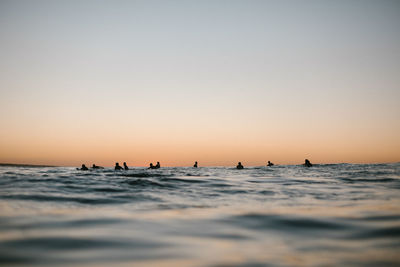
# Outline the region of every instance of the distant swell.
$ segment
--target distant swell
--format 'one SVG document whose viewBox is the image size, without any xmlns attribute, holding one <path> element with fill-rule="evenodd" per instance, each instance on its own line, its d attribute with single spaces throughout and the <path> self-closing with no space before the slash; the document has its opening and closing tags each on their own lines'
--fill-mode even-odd
<svg viewBox="0 0 400 267">
<path fill-rule="evenodd" d="M 149 177 L 167 177 L 172 175 L 166 174 L 158 173 L 142 172 L 140 173 L 126 173 L 121 174 L 121 176 L 130 177 L 144 178 Z"/>
<path fill-rule="evenodd" d="M 45 201 L 58 202 L 75 202 L 83 204 L 106 204 L 121 203 L 126 202 L 117 199 L 109 198 L 89 198 L 67 197 L 58 196 L 44 195 L 21 195 L 16 194 L 12 195 L 6 195 L 0 196 L 0 198 L 4 199 L 19 200 Z"/>
<path fill-rule="evenodd" d="M 339 178 L 343 181 L 351 183 L 362 182 L 366 182 L 375 183 L 373 182 L 382 183 L 387 182 L 400 181 L 400 180 L 391 178 Z"/>
<path fill-rule="evenodd" d="M 172 178 L 163 178 L 160 180 L 167 182 L 172 182 L 189 183 L 205 183 L 206 181 L 195 179 L 188 179 Z"/>
<path fill-rule="evenodd" d="M 271 229 L 280 230 L 286 230 L 295 231 L 296 229 L 300 230 L 313 230 L 311 231 L 327 229 L 333 230 L 344 229 L 350 226 L 342 224 L 332 222 L 328 220 L 315 219 L 309 218 L 301 218 L 284 216 L 280 215 L 258 214 L 247 214 L 236 216 L 223 220 L 224 222 L 229 223 L 237 224 L 238 226 L 253 229 L 255 228 L 260 229 L 264 229 L 270 231 Z"/>
<path fill-rule="evenodd" d="M 158 182 L 150 180 L 144 179 L 137 179 L 133 180 L 130 180 L 126 181 L 126 183 L 132 186 L 138 187 L 142 187 L 147 188 L 147 187 L 168 188 L 175 188 L 175 186 L 168 184 Z"/>
</svg>

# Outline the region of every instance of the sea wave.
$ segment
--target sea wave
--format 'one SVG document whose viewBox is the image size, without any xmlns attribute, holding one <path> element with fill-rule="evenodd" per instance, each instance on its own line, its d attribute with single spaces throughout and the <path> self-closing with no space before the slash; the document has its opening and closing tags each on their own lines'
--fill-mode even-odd
<svg viewBox="0 0 400 267">
<path fill-rule="evenodd" d="M 244 170 L 220 167 L 184 168 L 164 168 L 153 170 L 134 168 L 128 171 L 116 171 L 111 168 L 92 171 L 80 171 L 75 168 L 55 167 L 32 168 L 28 167 L 0 166 L 0 265 L 53 266 L 64 264 L 75 266 L 89 265 L 94 266 L 125 265 L 159 266 L 163 264 L 178 266 L 300 266 L 337 266 L 400 265 L 398 250 L 400 242 L 400 164 L 324 164 L 309 168 L 299 166 L 249 167 Z"/>
</svg>

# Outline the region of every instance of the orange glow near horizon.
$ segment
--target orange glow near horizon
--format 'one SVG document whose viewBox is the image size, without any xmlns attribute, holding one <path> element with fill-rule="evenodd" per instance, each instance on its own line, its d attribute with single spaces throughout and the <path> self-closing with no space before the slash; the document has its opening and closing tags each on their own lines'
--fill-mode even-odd
<svg viewBox="0 0 400 267">
<path fill-rule="evenodd" d="M 319 136 L 300 136 L 296 138 L 290 134 L 272 135 L 265 134 L 253 135 L 249 133 L 237 134 L 225 137 L 223 132 L 209 136 L 205 133 L 201 134 L 186 132 L 161 135 L 152 134 L 153 130 L 134 134 L 104 136 L 92 134 L 62 135 L 61 131 L 53 137 L 44 135 L 16 136 L 3 138 L 1 142 L 0 162 L 9 163 L 44 164 L 62 166 L 79 166 L 83 163 L 90 165 L 94 163 L 98 165 L 111 166 L 116 162 L 126 162 L 131 166 L 148 166 L 149 162 L 161 161 L 162 166 L 192 166 L 194 161 L 198 161 L 200 166 L 233 166 L 239 161 L 248 166 L 256 166 L 265 165 L 268 159 L 277 164 L 302 164 L 305 158 L 309 158 L 313 163 L 365 163 L 398 162 L 400 158 L 400 147 L 392 145 L 397 143 L 396 136 L 390 136 L 380 141 L 375 139 L 370 135 L 366 137 L 348 136 L 348 140 L 339 136 L 330 136 L 326 134 Z M 86 136 L 96 136 L 91 139 Z"/>
</svg>

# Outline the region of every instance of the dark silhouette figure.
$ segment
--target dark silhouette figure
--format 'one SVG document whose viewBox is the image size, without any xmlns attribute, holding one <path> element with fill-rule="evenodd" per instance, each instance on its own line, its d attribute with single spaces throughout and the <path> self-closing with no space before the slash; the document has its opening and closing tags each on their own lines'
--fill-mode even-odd
<svg viewBox="0 0 400 267">
<path fill-rule="evenodd" d="M 155 169 L 156 167 L 152 164 L 154 163 L 150 163 L 150 165 L 148 169 Z"/>
<path fill-rule="evenodd" d="M 125 161 L 123 164 L 125 170 L 129 170 L 129 169 L 127 165 Z"/>
<path fill-rule="evenodd" d="M 81 168 L 79 169 L 78 167 L 77 170 L 79 170 L 85 171 L 90 170 L 84 165 L 86 164 L 82 164 Z"/>
<path fill-rule="evenodd" d="M 115 164 L 115 170 L 122 170 L 123 169 L 119 164 L 117 161 Z"/>
<path fill-rule="evenodd" d="M 305 161 L 304 166 L 307 167 L 312 167 L 313 166 L 309 160 L 307 159 L 305 159 Z"/>
<path fill-rule="evenodd" d="M 160 168 L 160 162 L 157 162 L 156 166 L 155 167 L 156 169 Z"/>
<path fill-rule="evenodd" d="M 198 162 L 196 161 L 193 167 L 196 168 L 198 168 Z"/>
<path fill-rule="evenodd" d="M 269 161 L 268 162 L 267 166 L 272 167 L 270 166 L 274 166 L 274 163 L 273 163 Z"/>
<path fill-rule="evenodd" d="M 92 166 L 92 169 L 104 169 L 104 167 L 95 165 L 94 163 Z"/>
<path fill-rule="evenodd" d="M 238 162 L 238 165 L 235 167 L 238 169 L 242 169 L 245 167 L 240 163 L 242 162 Z"/>
</svg>

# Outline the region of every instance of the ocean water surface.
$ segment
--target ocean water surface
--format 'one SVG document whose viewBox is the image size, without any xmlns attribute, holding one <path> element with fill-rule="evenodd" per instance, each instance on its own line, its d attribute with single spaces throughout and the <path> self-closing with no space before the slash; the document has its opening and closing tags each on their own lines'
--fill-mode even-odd
<svg viewBox="0 0 400 267">
<path fill-rule="evenodd" d="M 111 169 L 79 171 L 71 167 L 0 167 L 0 265 L 7 266 L 213 266 L 400 266 L 400 163 L 392 164 L 337 164 L 317 165 L 311 168 L 295 166 L 253 167 L 237 170 L 233 168 L 217 167 L 186 168 L 182 167 L 151 170 L 143 168 L 134 168 L 128 171 L 115 171 Z"/>
</svg>

